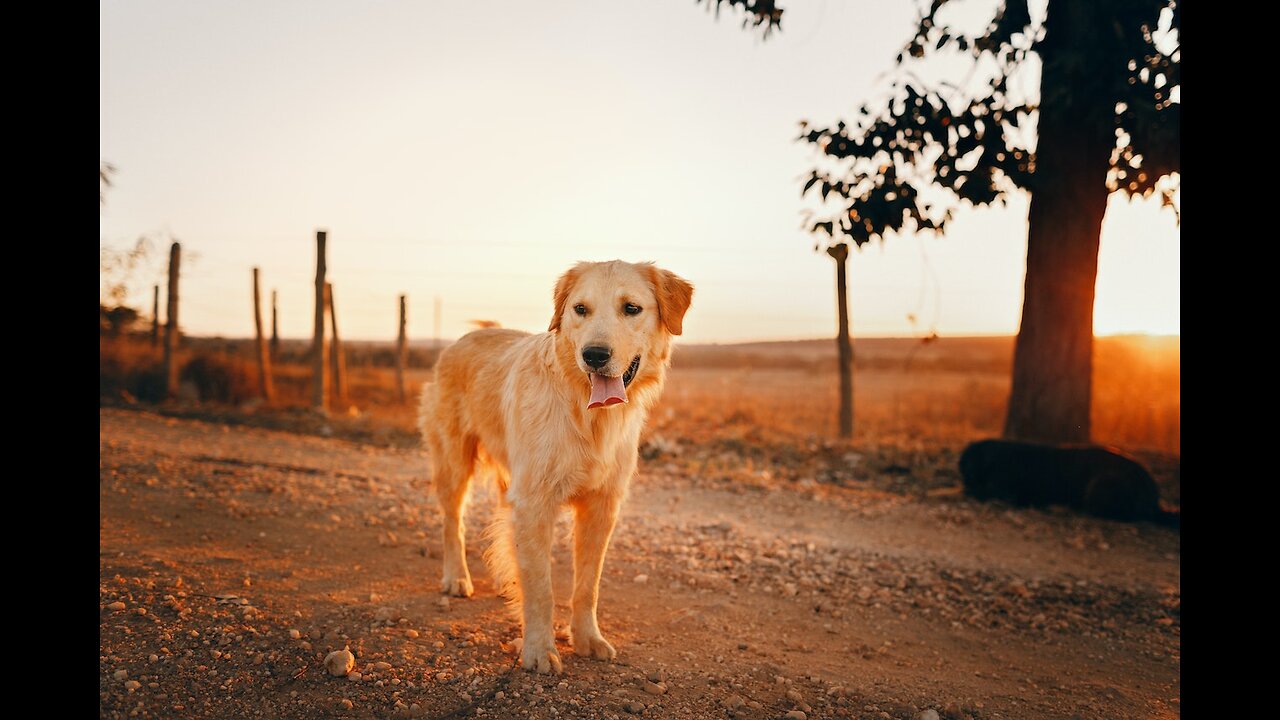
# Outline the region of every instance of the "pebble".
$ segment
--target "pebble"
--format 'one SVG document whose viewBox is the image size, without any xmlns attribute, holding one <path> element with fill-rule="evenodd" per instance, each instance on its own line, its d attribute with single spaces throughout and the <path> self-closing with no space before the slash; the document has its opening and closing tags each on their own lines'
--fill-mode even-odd
<svg viewBox="0 0 1280 720">
<path fill-rule="evenodd" d="M 636 583 L 642 584 L 647 582 L 649 578 L 647 574 L 638 574 L 632 579 Z"/>
<path fill-rule="evenodd" d="M 660 695 L 665 693 L 668 689 L 663 685 L 649 681 L 645 681 L 644 686 L 645 693 L 646 692 L 653 695 Z"/>
<path fill-rule="evenodd" d="M 418 638 L 420 634 L 416 629 L 405 629 L 405 635 L 409 638 Z"/>
<path fill-rule="evenodd" d="M 644 711 L 645 707 L 642 703 L 635 701 L 628 701 L 623 705 L 623 709 L 629 713 L 634 714 L 639 714 Z"/>
<path fill-rule="evenodd" d="M 353 709 L 353 702 L 349 699 L 341 699 L 341 705 L 346 709 Z"/>
<path fill-rule="evenodd" d="M 787 713 L 784 717 L 788 720 L 806 720 L 807 718 L 806 713 L 800 710 L 792 710 Z"/>
<path fill-rule="evenodd" d="M 123 681 L 127 679 L 128 675 L 127 670 L 121 669 L 114 672 L 113 676 L 114 680 L 119 681 Z"/>
<path fill-rule="evenodd" d="M 380 661 L 373 664 L 375 669 L 382 672 L 389 671 L 392 669 L 392 664 L 382 661 Z"/>
<path fill-rule="evenodd" d="M 722 704 L 726 709 L 733 710 L 740 708 L 745 704 L 745 700 L 738 694 L 733 694 L 722 700 Z"/>
<path fill-rule="evenodd" d="M 436 604 L 443 610 L 448 610 L 450 606 L 450 600 L 448 596 L 443 596 L 438 599 Z"/>
<path fill-rule="evenodd" d="M 150 654 L 148 660 L 149 658 L 149 662 L 154 663 L 158 661 L 160 657 L 156 654 Z"/>
<path fill-rule="evenodd" d="M 649 673 L 647 677 L 648 680 L 655 683 L 664 683 L 667 679 L 667 673 L 663 670 L 658 670 Z"/>
<path fill-rule="evenodd" d="M 927 709 L 922 711 L 916 715 L 914 720 L 940 720 L 939 713 L 934 709 Z"/>
<path fill-rule="evenodd" d="M 794 689 L 788 689 L 785 694 L 788 699 L 794 702 L 799 702 L 803 700 L 803 697 L 800 692 Z"/>
<path fill-rule="evenodd" d="M 301 635 L 300 631 L 296 629 L 290 629 L 288 632 L 290 639 L 300 639 Z"/>
<path fill-rule="evenodd" d="M 356 682 L 360 682 L 362 679 L 362 673 L 358 672 L 352 672 L 345 676 L 349 681 Z"/>
<path fill-rule="evenodd" d="M 131 692 L 140 688 L 141 687 L 141 683 L 135 680 L 129 680 L 124 683 L 126 690 Z"/>
<path fill-rule="evenodd" d="M 106 609 L 113 611 L 121 611 L 126 609 L 126 604 L 121 601 L 116 601 L 107 605 Z"/>
<path fill-rule="evenodd" d="M 325 658 L 324 665 L 331 676 L 340 677 L 348 675 L 354 667 L 354 657 L 350 650 L 345 649 L 332 652 Z"/>
</svg>

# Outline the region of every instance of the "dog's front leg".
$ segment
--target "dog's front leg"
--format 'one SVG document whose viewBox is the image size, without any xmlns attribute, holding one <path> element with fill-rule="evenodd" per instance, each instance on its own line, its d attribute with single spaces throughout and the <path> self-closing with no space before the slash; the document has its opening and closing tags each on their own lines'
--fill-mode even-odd
<svg viewBox="0 0 1280 720">
<path fill-rule="evenodd" d="M 575 653 L 609 661 L 616 656 L 616 651 L 600 632 L 597 621 L 597 609 L 599 585 L 605 553 L 617 519 L 620 500 L 615 494 L 592 493 L 574 498 L 575 523 L 574 538 L 574 585 L 572 603 L 571 635 Z"/>
<path fill-rule="evenodd" d="M 551 571 L 551 552 L 556 508 L 537 501 L 513 502 L 511 519 L 522 602 L 523 626 L 523 643 L 520 662 L 523 668 L 541 673 L 560 673 L 562 669 L 561 659 L 554 642 L 553 617 L 554 606 Z"/>
</svg>

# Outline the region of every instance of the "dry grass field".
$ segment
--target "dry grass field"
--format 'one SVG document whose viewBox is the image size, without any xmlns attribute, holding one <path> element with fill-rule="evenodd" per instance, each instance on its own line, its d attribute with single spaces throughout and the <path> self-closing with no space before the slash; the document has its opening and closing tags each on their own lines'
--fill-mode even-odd
<svg viewBox="0 0 1280 720">
<path fill-rule="evenodd" d="M 678 347 L 665 394 L 650 423 L 650 432 L 688 443 L 723 440 L 804 445 L 835 440 L 838 398 L 834 342 L 825 340 L 716 346 L 700 345 Z M 866 339 L 855 342 L 855 446 L 867 447 L 939 448 L 961 445 L 979 437 L 998 435 L 1002 428 L 1009 385 L 1012 337 L 942 339 L 926 345 L 912 339 Z M 1108 337 L 1096 341 L 1093 422 L 1095 441 L 1133 451 L 1150 451 L 1177 456 L 1180 452 L 1180 338 Z M 220 384 L 201 377 L 202 383 L 219 386 L 207 394 L 207 411 L 250 409 L 259 414 L 306 408 L 310 398 L 311 367 L 301 361 L 301 349 L 296 349 L 275 367 L 276 408 L 261 408 L 255 401 L 255 369 L 248 342 L 195 341 L 183 355 L 184 365 L 199 356 L 228 378 Z M 357 345 L 349 351 L 348 406 L 332 410 L 334 430 L 395 442 L 413 442 L 414 405 L 397 403 L 389 349 Z M 160 355 L 144 343 L 126 340 L 102 344 L 102 396 L 107 403 L 154 392 Z M 411 395 L 431 376 L 432 351 L 414 354 L 407 377 Z"/>
</svg>

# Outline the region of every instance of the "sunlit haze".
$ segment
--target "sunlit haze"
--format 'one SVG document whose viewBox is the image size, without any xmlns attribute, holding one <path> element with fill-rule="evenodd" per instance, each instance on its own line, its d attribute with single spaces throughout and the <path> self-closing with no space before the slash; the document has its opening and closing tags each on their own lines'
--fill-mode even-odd
<svg viewBox="0 0 1280 720">
<path fill-rule="evenodd" d="M 784 31 L 763 42 L 727 10 L 718 22 L 692 0 L 644 3 L 170 2 L 119 1 L 100 4 L 100 159 L 118 167 L 101 209 L 102 242 L 122 248 L 142 234 L 170 233 L 184 244 L 181 323 L 190 335 L 252 335 L 250 268 L 261 266 L 265 291 L 279 290 L 281 335 L 303 338 L 311 333 L 316 229 L 329 230 L 329 269 L 345 337 L 386 340 L 395 337 L 397 295 L 408 293 L 410 338 L 433 337 L 433 302 L 441 300 L 441 338 L 457 338 L 479 318 L 530 331 L 546 330 L 555 276 L 577 260 L 653 260 L 691 280 L 698 290 L 685 324 L 685 342 L 721 342 L 830 336 L 835 332 L 834 265 L 801 227 L 800 179 L 814 163 L 812 147 L 795 141 L 801 118 L 822 124 L 846 116 L 884 91 L 884 74 L 916 21 L 913 2 L 795 2 L 787 4 Z M 856 336 L 1010 334 L 1017 330 L 1021 302 L 1027 205 L 1021 196 L 1002 209 L 961 210 L 946 237 L 902 236 L 864 248 L 849 260 L 853 331 Z M 1096 333 L 1180 333 L 1180 229 L 1156 200 L 1131 202 L 1113 195 L 1103 233 L 1096 304 Z M 129 301 L 149 315 L 152 283 L 161 282 L 163 247 L 150 268 L 133 279 Z"/>
</svg>

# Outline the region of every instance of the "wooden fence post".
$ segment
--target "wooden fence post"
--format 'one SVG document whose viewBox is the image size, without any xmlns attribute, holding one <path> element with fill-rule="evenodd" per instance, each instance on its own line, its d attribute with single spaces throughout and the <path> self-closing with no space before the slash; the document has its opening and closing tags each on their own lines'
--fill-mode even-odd
<svg viewBox="0 0 1280 720">
<path fill-rule="evenodd" d="M 278 356 L 280 340 L 278 332 L 277 299 L 277 291 L 273 289 L 271 299 L 271 314 L 272 332 L 270 344 L 270 359 L 273 364 L 278 361 Z"/>
<path fill-rule="evenodd" d="M 313 366 L 313 380 L 312 407 L 316 412 L 325 413 L 327 408 L 326 396 L 327 384 L 327 360 L 325 350 L 325 330 L 324 326 L 325 310 L 326 241 L 327 231 L 316 231 L 317 257 L 315 285 L 315 306 L 313 340 L 311 355 Z"/>
<path fill-rule="evenodd" d="M 407 349 L 406 322 L 406 313 L 407 295 L 401 294 L 399 298 L 399 327 L 396 354 L 396 379 L 399 402 L 404 403 L 407 398 L 405 383 L 406 357 Z"/>
<path fill-rule="evenodd" d="M 166 381 L 166 399 L 176 398 L 178 391 L 179 370 L 176 355 L 179 331 L 178 318 L 179 294 L 180 246 L 179 242 L 173 242 L 171 246 L 168 275 L 167 313 L 163 362 Z"/>
<path fill-rule="evenodd" d="M 157 284 L 153 286 L 153 318 L 151 336 L 151 346 L 153 349 L 159 346 L 160 330 L 160 319 L 159 315 L 160 307 L 160 286 Z"/>
<path fill-rule="evenodd" d="M 346 402 L 346 387 L 345 356 L 342 349 L 336 318 L 336 306 L 332 283 L 326 283 L 326 290 L 332 335 L 330 346 L 330 362 L 332 382 L 332 400 L 337 409 L 342 410 Z"/>
<path fill-rule="evenodd" d="M 260 288 L 259 277 L 261 272 L 257 266 L 252 269 L 253 285 L 253 303 L 255 327 L 255 339 L 256 353 L 258 362 L 259 388 L 264 399 L 269 403 L 274 401 L 274 393 L 271 362 L 264 335 L 261 309 Z"/>
</svg>

